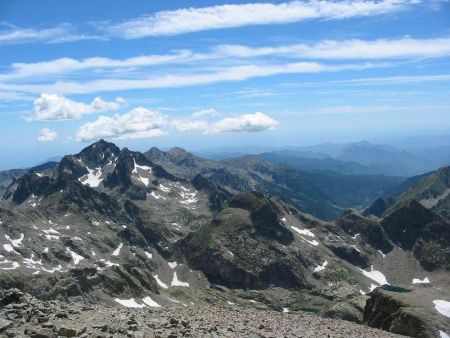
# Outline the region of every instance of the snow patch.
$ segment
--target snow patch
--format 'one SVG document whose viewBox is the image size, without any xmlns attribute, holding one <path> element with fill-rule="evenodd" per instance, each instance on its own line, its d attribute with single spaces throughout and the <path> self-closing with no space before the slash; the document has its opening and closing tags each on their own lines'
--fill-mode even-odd
<svg viewBox="0 0 450 338">
<path fill-rule="evenodd" d="M 123 299 L 115 298 L 114 300 L 118 303 L 126 307 L 133 308 L 143 308 L 146 306 L 143 304 L 139 304 L 136 302 L 134 298 L 127 299 Z"/>
<path fill-rule="evenodd" d="M 441 300 L 433 300 L 433 302 L 435 305 L 435 309 L 441 314 L 449 318 L 450 318 L 450 303 L 449 301 Z"/>
<path fill-rule="evenodd" d="M 100 261 L 104 263 L 107 267 L 118 266 L 119 266 L 119 264 L 110 262 L 108 259 L 108 261 L 104 259 L 100 259 Z"/>
<path fill-rule="evenodd" d="M 171 283 L 171 287 L 172 286 L 189 287 L 190 286 L 189 283 L 180 281 L 178 279 L 177 274 L 178 273 L 174 272 L 173 279 Z"/>
<path fill-rule="evenodd" d="M 123 243 L 120 243 L 118 247 L 116 248 L 112 254 L 114 256 L 119 256 L 121 248 L 123 247 Z"/>
<path fill-rule="evenodd" d="M 71 255 L 74 262 L 74 265 L 77 265 L 80 261 L 84 259 L 84 257 L 71 250 L 70 248 L 66 247 L 66 249 Z"/>
<path fill-rule="evenodd" d="M 137 179 L 141 181 L 147 187 L 150 181 L 149 178 L 144 177 L 140 176 L 140 175 L 137 169 L 141 169 L 142 170 L 147 171 L 150 173 L 152 173 L 152 168 L 148 166 L 140 165 L 137 164 L 134 158 L 133 157 L 134 164 L 134 168 L 132 172 L 132 173 L 137 175 Z"/>
<path fill-rule="evenodd" d="M 22 242 L 24 238 L 24 234 L 22 232 L 19 238 L 14 240 L 10 236 L 6 235 L 5 236 L 5 237 L 11 244 L 14 248 L 19 248 L 22 244 Z"/>
<path fill-rule="evenodd" d="M 88 170 L 88 174 L 85 175 L 78 179 L 83 185 L 87 185 L 92 188 L 98 187 L 103 180 L 103 179 L 99 178 L 102 176 L 102 170 L 100 167 L 93 170 L 87 167 L 85 168 Z"/>
<path fill-rule="evenodd" d="M 446 332 L 439 330 L 440 338 L 450 338 L 450 337 Z"/>
<path fill-rule="evenodd" d="M 385 258 L 386 255 L 380 250 L 377 251 L 382 255 L 383 258 Z"/>
<path fill-rule="evenodd" d="M 63 272 L 65 270 L 63 270 L 61 265 L 58 265 L 58 266 L 52 269 L 48 269 L 44 267 L 42 267 L 42 271 L 53 274 L 53 273 L 57 271 L 59 272 Z"/>
<path fill-rule="evenodd" d="M 315 237 L 314 233 L 313 233 L 308 229 L 301 229 L 295 226 L 291 226 L 292 229 L 298 233 L 298 234 L 307 236 L 311 237 Z"/>
<path fill-rule="evenodd" d="M 157 303 L 148 296 L 142 299 L 142 301 L 147 305 L 151 307 L 161 307 L 161 305 Z"/>
<path fill-rule="evenodd" d="M 360 249 L 355 246 L 357 245 L 350 245 L 350 247 L 354 248 L 357 252 L 361 253 Z"/>
<path fill-rule="evenodd" d="M 168 262 L 169 267 L 172 269 L 173 269 L 177 266 L 177 262 L 175 261 L 173 262 Z"/>
<path fill-rule="evenodd" d="M 426 284 L 430 283 L 430 281 L 428 277 L 423 278 L 422 280 L 418 278 L 413 278 L 412 280 L 412 284 Z"/>
<path fill-rule="evenodd" d="M 152 196 L 152 197 L 158 200 L 158 199 L 162 199 L 166 200 L 166 198 L 162 196 L 157 194 L 153 191 L 149 194 Z"/>
<path fill-rule="evenodd" d="M 169 288 L 168 287 L 167 284 L 166 284 L 160 280 L 158 275 L 155 275 L 153 276 L 159 286 L 165 289 Z"/>
<path fill-rule="evenodd" d="M 315 267 L 313 271 L 315 272 L 319 272 L 325 269 L 325 268 L 328 264 L 328 262 L 326 261 L 324 261 L 323 264 L 316 267 Z"/>
<path fill-rule="evenodd" d="M 283 313 L 287 313 L 290 312 L 288 308 L 283 308 Z"/>
<path fill-rule="evenodd" d="M 5 251 L 9 252 L 13 252 L 17 254 L 18 254 L 18 252 L 14 250 L 13 246 L 10 244 L 4 244 L 3 247 Z"/>
<path fill-rule="evenodd" d="M 196 197 L 196 192 L 191 193 L 189 192 L 182 192 L 181 191 L 180 196 L 184 199 L 179 202 L 186 205 L 195 203 L 199 200 Z M 186 191 L 186 189 L 183 186 L 182 189 Z M 188 189 L 187 190 L 188 191 L 189 191 Z"/>
<path fill-rule="evenodd" d="M 152 253 L 150 253 L 146 251 L 144 251 L 145 255 L 150 259 L 152 259 Z"/>
<path fill-rule="evenodd" d="M 171 191 L 171 190 L 170 188 L 165 186 L 162 184 L 159 185 L 160 190 L 167 193 Z"/>
<path fill-rule="evenodd" d="M 371 265 L 371 271 L 366 271 L 362 269 L 359 268 L 360 271 L 367 277 L 371 279 L 379 284 L 379 286 L 389 284 L 386 278 L 382 272 L 378 271 L 373 269 L 373 265 Z"/>
<path fill-rule="evenodd" d="M 20 265 L 19 263 L 15 262 L 11 262 L 11 266 L 9 267 L 1 267 L 0 269 L 5 270 L 13 270 L 19 267 Z M 6 261 L 6 260 L 2 262 L 0 262 L 1 263 L 10 263 L 10 261 Z"/>
<path fill-rule="evenodd" d="M 52 228 L 51 228 L 47 230 L 41 230 L 46 234 L 60 234 L 58 231 Z"/>
</svg>

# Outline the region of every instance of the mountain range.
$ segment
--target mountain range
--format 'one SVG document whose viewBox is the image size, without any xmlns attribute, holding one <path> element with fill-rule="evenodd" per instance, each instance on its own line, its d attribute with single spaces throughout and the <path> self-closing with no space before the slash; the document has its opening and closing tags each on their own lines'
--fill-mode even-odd
<svg viewBox="0 0 450 338">
<path fill-rule="evenodd" d="M 50 162 L 28 170 L 2 172 L 3 196 L 0 203 L 0 289 L 17 288 L 43 300 L 81 300 L 88 303 L 137 307 L 197 306 L 202 303 L 223 306 L 263 307 L 282 312 L 311 312 L 324 317 L 344 319 L 401 334 L 419 337 L 438 337 L 449 333 L 450 247 L 450 171 L 448 167 L 408 180 L 380 175 L 353 175 L 327 170 L 304 171 L 271 162 L 259 156 L 246 156 L 218 161 L 204 159 L 179 148 L 163 151 L 154 147 L 144 153 L 132 151 L 102 140 L 87 147 L 77 154 L 64 156 L 60 162 Z"/>
<path fill-rule="evenodd" d="M 405 149 L 390 145 L 374 144 L 367 141 L 348 143 L 325 143 L 311 146 L 299 147 L 282 147 L 268 151 L 260 148 L 236 148 L 232 150 L 222 149 L 197 152 L 208 158 L 221 160 L 234 157 L 239 157 L 248 154 L 257 155 L 274 163 L 287 165 L 303 171 L 330 171 L 352 175 L 380 175 L 406 177 L 422 174 L 450 164 L 450 145 L 432 145 Z"/>
</svg>

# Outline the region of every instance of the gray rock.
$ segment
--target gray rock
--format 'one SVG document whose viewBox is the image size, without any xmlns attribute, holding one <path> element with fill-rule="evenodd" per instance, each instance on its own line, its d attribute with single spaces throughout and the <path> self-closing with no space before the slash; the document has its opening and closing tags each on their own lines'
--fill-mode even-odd
<svg viewBox="0 0 450 338">
<path fill-rule="evenodd" d="M 52 330 L 43 328 L 35 331 L 35 332 L 30 335 L 33 338 L 56 338 L 57 336 Z"/>
<path fill-rule="evenodd" d="M 0 332 L 1 332 L 7 329 L 13 325 L 13 322 L 9 320 L 0 318 Z"/>
<path fill-rule="evenodd" d="M 68 337 L 73 337 L 77 335 L 77 330 L 73 328 L 67 327 L 60 327 L 59 332 L 58 330 L 58 334 L 59 336 Z"/>
</svg>

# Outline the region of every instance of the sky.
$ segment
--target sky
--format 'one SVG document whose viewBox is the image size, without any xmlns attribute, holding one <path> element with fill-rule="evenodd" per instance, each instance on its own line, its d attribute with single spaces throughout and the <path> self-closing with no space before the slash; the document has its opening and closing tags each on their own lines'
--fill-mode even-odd
<svg viewBox="0 0 450 338">
<path fill-rule="evenodd" d="M 450 132 L 450 1 L 440 0 L 254 1 L 248 1 L 70 0 L 0 0 L 0 169 L 29 166 L 56 155 L 73 153 L 102 138 L 135 150 L 146 150 L 153 146 L 164 148 L 179 146 L 192 150 L 250 146 L 298 146 L 326 142 L 347 142 L 366 139 L 381 143 L 385 140 L 416 135 L 444 135 Z"/>
</svg>

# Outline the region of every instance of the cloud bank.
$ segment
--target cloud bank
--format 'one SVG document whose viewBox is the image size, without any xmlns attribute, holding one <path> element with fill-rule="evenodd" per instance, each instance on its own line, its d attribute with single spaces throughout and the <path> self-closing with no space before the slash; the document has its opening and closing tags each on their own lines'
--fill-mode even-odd
<svg viewBox="0 0 450 338">
<path fill-rule="evenodd" d="M 139 139 L 163 136 L 169 133 L 170 128 L 174 128 L 177 132 L 196 131 L 200 131 L 206 134 L 211 134 L 227 132 L 259 132 L 275 128 L 280 123 L 266 114 L 259 112 L 252 114 L 246 114 L 224 118 L 214 121 L 199 120 L 194 118 L 184 119 L 173 119 L 163 115 L 157 111 L 150 110 L 142 107 L 138 107 L 124 114 L 117 114 L 113 116 L 100 116 L 95 121 L 87 123 L 81 126 L 76 133 L 75 139 L 80 142 L 88 142 L 97 140 L 101 138 L 120 139 Z"/>
</svg>

